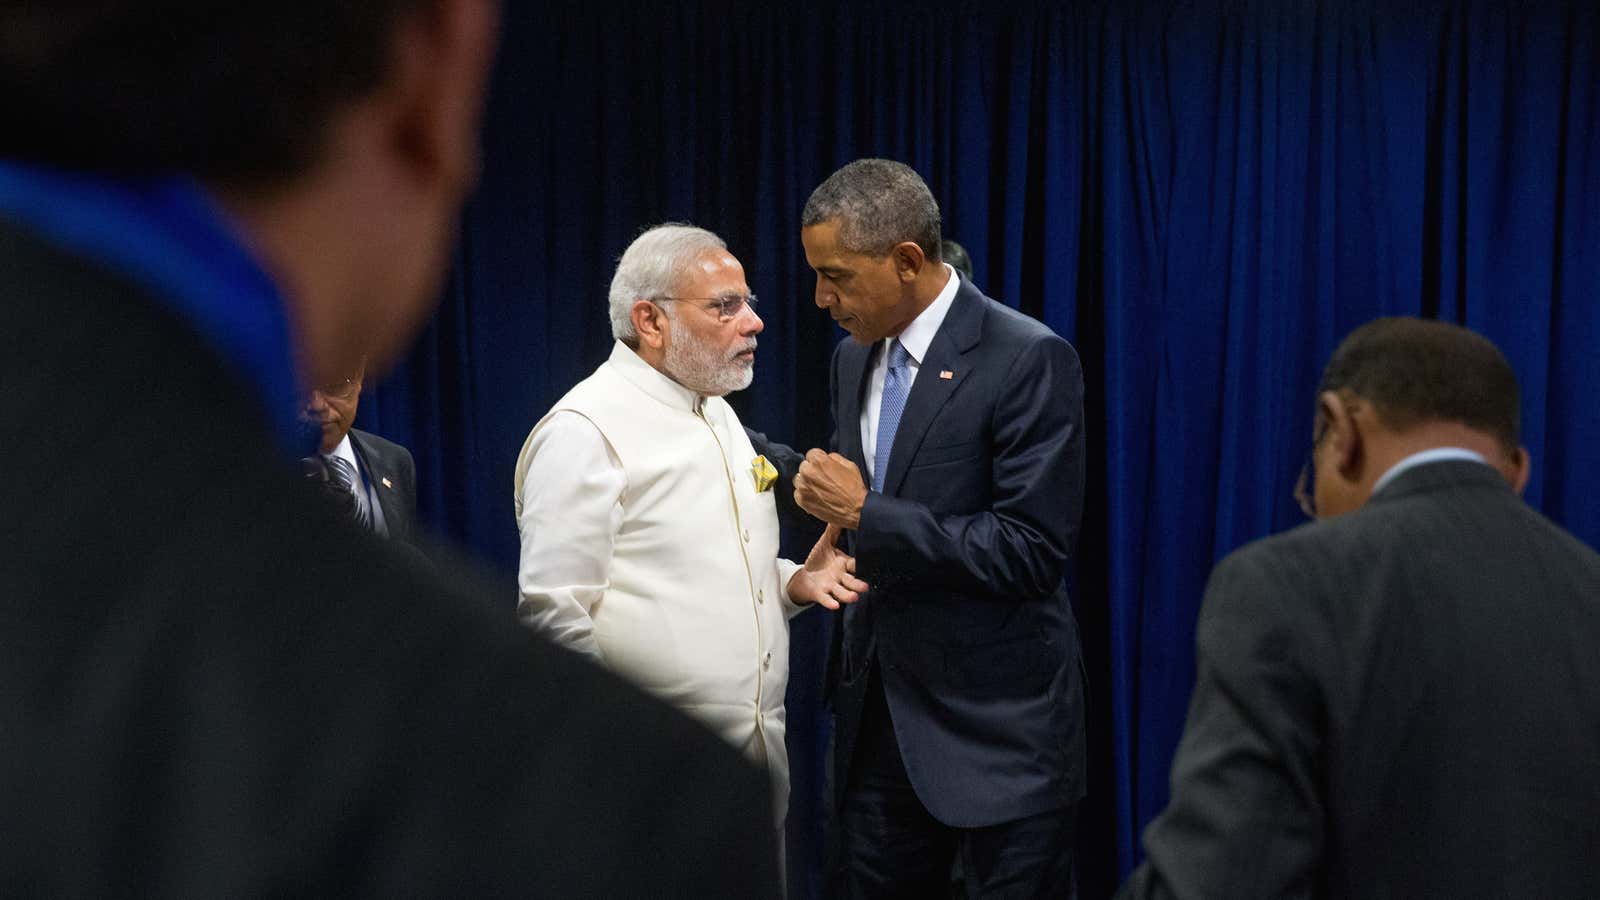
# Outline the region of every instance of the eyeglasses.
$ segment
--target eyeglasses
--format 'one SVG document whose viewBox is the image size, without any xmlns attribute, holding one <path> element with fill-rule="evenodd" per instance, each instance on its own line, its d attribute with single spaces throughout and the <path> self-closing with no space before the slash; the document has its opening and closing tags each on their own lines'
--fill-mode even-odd
<svg viewBox="0 0 1600 900">
<path fill-rule="evenodd" d="M 753 293 L 742 296 L 734 295 L 718 298 L 701 298 L 667 297 L 652 298 L 652 302 L 669 301 L 705 304 L 700 308 L 716 312 L 720 322 L 728 322 L 736 317 L 747 307 L 754 312 L 758 302 L 757 296 Z"/>
<path fill-rule="evenodd" d="M 1294 488 L 1293 495 L 1303 513 L 1309 518 L 1317 518 L 1314 488 L 1315 452 L 1327 435 L 1327 423 L 1319 415 L 1315 433 L 1310 451 L 1300 471 Z"/>
</svg>

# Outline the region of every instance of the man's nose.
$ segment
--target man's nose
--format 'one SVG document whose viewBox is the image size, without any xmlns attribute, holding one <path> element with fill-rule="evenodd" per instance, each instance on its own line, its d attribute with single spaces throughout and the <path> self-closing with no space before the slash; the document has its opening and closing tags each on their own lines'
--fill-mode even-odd
<svg viewBox="0 0 1600 900">
<path fill-rule="evenodd" d="M 741 320 L 740 335 L 751 336 L 758 334 L 764 330 L 764 322 L 751 306 L 746 305 L 742 311 L 748 312 L 748 316 Z"/>
</svg>

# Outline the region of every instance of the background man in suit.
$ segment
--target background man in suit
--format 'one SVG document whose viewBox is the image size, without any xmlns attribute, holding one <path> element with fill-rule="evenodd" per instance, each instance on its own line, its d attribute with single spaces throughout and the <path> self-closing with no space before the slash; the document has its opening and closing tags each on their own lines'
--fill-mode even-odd
<svg viewBox="0 0 1600 900">
<path fill-rule="evenodd" d="M 1080 364 L 1071 346 L 1039 323 L 989 299 L 940 261 L 940 216 L 931 192 L 913 170 L 895 161 L 868 159 L 846 165 L 815 190 L 804 209 L 802 239 L 808 262 L 817 273 L 816 302 L 851 334 L 834 352 L 831 373 L 837 454 L 811 450 L 794 478 L 794 497 L 803 510 L 850 531 L 858 575 L 873 587 L 843 615 L 830 668 L 835 714 L 840 896 L 929 897 L 942 893 L 958 853 L 969 896 L 1069 896 L 1075 808 L 1084 791 L 1083 687 L 1076 629 L 1063 581 L 1080 518 L 1084 473 Z"/>
<path fill-rule="evenodd" d="M 476 131 L 496 25 L 491 0 L 387 0 L 226 5 L 175 0 L 0 4 L 0 197 L 0 611 L 0 896 L 773 896 L 777 885 L 765 779 L 707 730 L 575 656 L 537 639 L 485 603 L 476 575 L 432 571 L 330 511 L 302 484 L 297 406 L 306 386 L 337 383 L 364 357 L 380 367 L 399 354 L 430 307 L 477 162 Z"/>
<path fill-rule="evenodd" d="M 341 507 L 357 522 L 378 534 L 404 542 L 412 541 L 415 515 L 415 465 L 409 450 L 378 435 L 353 428 L 366 371 L 364 364 L 351 375 L 332 384 L 310 390 L 301 413 L 303 420 L 318 429 L 317 468 L 327 476 L 318 480 L 327 485 Z"/>
<path fill-rule="evenodd" d="M 944 238 L 941 242 L 941 259 L 957 271 L 968 281 L 973 281 L 973 266 L 970 256 L 964 246 L 956 241 Z"/>
<path fill-rule="evenodd" d="M 1518 496 L 1529 475 L 1528 455 L 1518 444 L 1519 402 L 1516 380 L 1504 357 L 1485 339 L 1455 325 L 1414 319 L 1379 319 L 1355 331 L 1337 348 L 1318 389 L 1312 460 L 1314 495 L 1297 492 L 1319 521 L 1250 545 L 1225 558 L 1210 579 L 1198 626 L 1198 680 L 1173 770 L 1171 804 L 1144 832 L 1147 860 L 1124 888 L 1124 897 L 1600 897 L 1600 589 L 1600 556 L 1524 504 Z"/>
</svg>

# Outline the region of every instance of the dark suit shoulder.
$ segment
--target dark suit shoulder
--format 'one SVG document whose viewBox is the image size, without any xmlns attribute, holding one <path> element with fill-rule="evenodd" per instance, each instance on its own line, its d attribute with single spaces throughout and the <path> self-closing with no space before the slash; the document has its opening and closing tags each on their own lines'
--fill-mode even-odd
<svg viewBox="0 0 1600 900">
<path fill-rule="evenodd" d="M 980 294 L 984 304 L 986 337 L 990 333 L 1008 339 L 1027 341 L 1066 341 L 1046 324 L 997 300 Z"/>
<path fill-rule="evenodd" d="M 1039 376 L 1039 370 L 1050 370 L 1054 376 L 1081 382 L 1081 362 L 1076 351 L 1069 342 L 1042 322 L 971 289 L 981 305 L 980 348 L 985 357 L 994 360 L 1003 360 L 1010 381 Z"/>
<path fill-rule="evenodd" d="M 363 444 L 364 449 L 381 457 L 388 459 L 411 458 L 410 451 L 404 446 L 374 433 L 358 429 L 352 428 L 349 433 L 352 439 Z"/>
</svg>

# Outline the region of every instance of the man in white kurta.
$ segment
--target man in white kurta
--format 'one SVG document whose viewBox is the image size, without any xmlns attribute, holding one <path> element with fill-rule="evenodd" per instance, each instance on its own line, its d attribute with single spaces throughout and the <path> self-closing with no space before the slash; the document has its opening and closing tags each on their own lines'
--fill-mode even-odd
<svg viewBox="0 0 1600 900">
<path fill-rule="evenodd" d="M 552 638 L 585 653 L 704 722 L 772 773 L 776 824 L 781 830 L 788 794 L 784 701 L 788 663 L 788 618 L 814 601 L 835 609 L 866 588 L 850 574 L 854 562 L 832 547 L 836 531 L 819 542 L 804 567 L 778 558 L 779 529 L 772 487 L 734 411 L 720 396 L 748 385 L 760 323 L 740 266 L 713 234 L 685 226 L 664 226 L 644 233 L 623 256 L 611 292 L 612 328 L 618 338 L 607 361 L 566 395 L 533 428 L 518 459 L 514 482 L 521 543 L 519 618 Z"/>
</svg>

